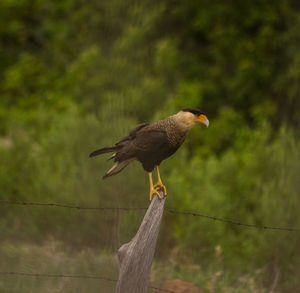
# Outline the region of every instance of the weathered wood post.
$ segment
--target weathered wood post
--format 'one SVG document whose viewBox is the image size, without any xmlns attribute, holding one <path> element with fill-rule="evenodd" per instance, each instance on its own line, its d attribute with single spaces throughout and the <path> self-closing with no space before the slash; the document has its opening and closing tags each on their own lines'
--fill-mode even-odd
<svg viewBox="0 0 300 293">
<path fill-rule="evenodd" d="M 116 293 L 146 293 L 148 288 L 148 284 L 151 267 L 154 254 L 161 221 L 163 213 L 165 198 L 160 199 L 156 196 L 154 196 L 139 228 L 137 233 L 131 241 L 121 246 L 118 251 L 118 255 L 120 266 L 119 280 L 116 287 Z M 162 192 L 159 193 L 163 196 Z"/>
</svg>

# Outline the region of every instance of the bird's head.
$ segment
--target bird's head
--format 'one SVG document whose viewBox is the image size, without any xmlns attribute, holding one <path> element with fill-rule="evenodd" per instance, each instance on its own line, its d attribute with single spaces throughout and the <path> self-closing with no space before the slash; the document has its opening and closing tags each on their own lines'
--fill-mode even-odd
<svg viewBox="0 0 300 293">
<path fill-rule="evenodd" d="M 209 121 L 206 116 L 201 110 L 193 108 L 185 108 L 180 110 L 175 116 L 178 123 L 182 128 L 183 129 L 187 130 L 191 128 L 195 125 L 199 123 L 205 124 L 207 128 L 209 125 Z"/>
</svg>

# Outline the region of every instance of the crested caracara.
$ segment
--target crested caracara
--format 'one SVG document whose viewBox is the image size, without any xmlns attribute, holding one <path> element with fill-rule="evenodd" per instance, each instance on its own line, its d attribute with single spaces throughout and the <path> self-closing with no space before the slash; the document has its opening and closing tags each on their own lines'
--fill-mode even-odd
<svg viewBox="0 0 300 293">
<path fill-rule="evenodd" d="M 169 117 L 163 120 L 156 121 L 151 123 L 143 123 L 138 125 L 130 131 L 129 135 L 123 138 L 114 145 L 114 146 L 102 148 L 91 153 L 90 158 L 104 153 L 115 152 L 109 159 L 113 159 L 115 163 L 111 169 L 103 176 L 103 179 L 117 174 L 125 168 L 132 161 L 137 160 L 142 163 L 144 170 L 148 172 L 150 187 L 150 200 L 152 199 L 152 195 L 156 193 L 159 198 L 161 198 L 159 191 L 162 189 L 166 196 L 166 189 L 161 180 L 158 167 L 162 161 L 172 155 L 181 145 L 184 141 L 188 130 L 198 123 L 204 123 L 208 128 L 209 121 L 203 112 L 198 109 L 190 108 L 184 108 L 176 114 Z M 152 178 L 152 172 L 155 166 L 158 180 L 157 184 L 153 185 Z"/>
</svg>

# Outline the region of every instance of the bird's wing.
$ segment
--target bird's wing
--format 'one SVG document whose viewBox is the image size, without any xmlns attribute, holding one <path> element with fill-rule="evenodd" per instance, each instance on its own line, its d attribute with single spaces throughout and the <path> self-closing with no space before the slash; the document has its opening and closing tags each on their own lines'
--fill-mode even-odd
<svg viewBox="0 0 300 293">
<path fill-rule="evenodd" d="M 131 136 L 135 136 L 138 131 L 139 131 L 146 126 L 150 124 L 148 123 L 142 123 L 138 125 L 131 130 L 129 134 Z"/>
<path fill-rule="evenodd" d="M 156 152 L 156 150 L 160 149 L 163 145 L 168 144 L 168 138 L 166 132 L 162 130 L 148 129 L 150 130 L 144 130 L 137 133 L 135 138 L 133 141 L 134 146 L 139 150 L 141 151 L 148 152 Z"/>
<path fill-rule="evenodd" d="M 143 128 L 148 125 L 150 124 L 148 123 L 142 123 L 138 125 L 132 129 L 129 133 L 129 135 L 122 138 L 114 145 L 120 145 L 124 144 L 124 142 L 131 140 L 135 138 L 137 133 Z"/>
<path fill-rule="evenodd" d="M 168 143 L 167 135 L 165 131 L 149 129 L 144 129 L 143 131 L 137 132 L 135 137 L 130 140 L 123 141 L 123 145 L 121 149 L 117 152 L 116 156 L 117 160 L 123 161 L 132 158 L 146 158 L 153 155 L 161 152 Z"/>
</svg>

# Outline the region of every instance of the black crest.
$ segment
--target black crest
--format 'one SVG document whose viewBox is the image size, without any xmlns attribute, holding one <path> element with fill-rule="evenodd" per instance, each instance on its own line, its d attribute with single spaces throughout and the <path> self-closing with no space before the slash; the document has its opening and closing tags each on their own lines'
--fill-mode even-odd
<svg viewBox="0 0 300 293">
<path fill-rule="evenodd" d="M 194 115 L 201 116 L 199 115 L 204 114 L 201 110 L 194 108 L 185 108 L 181 109 L 181 111 L 188 112 L 190 112 L 194 114 Z"/>
</svg>

